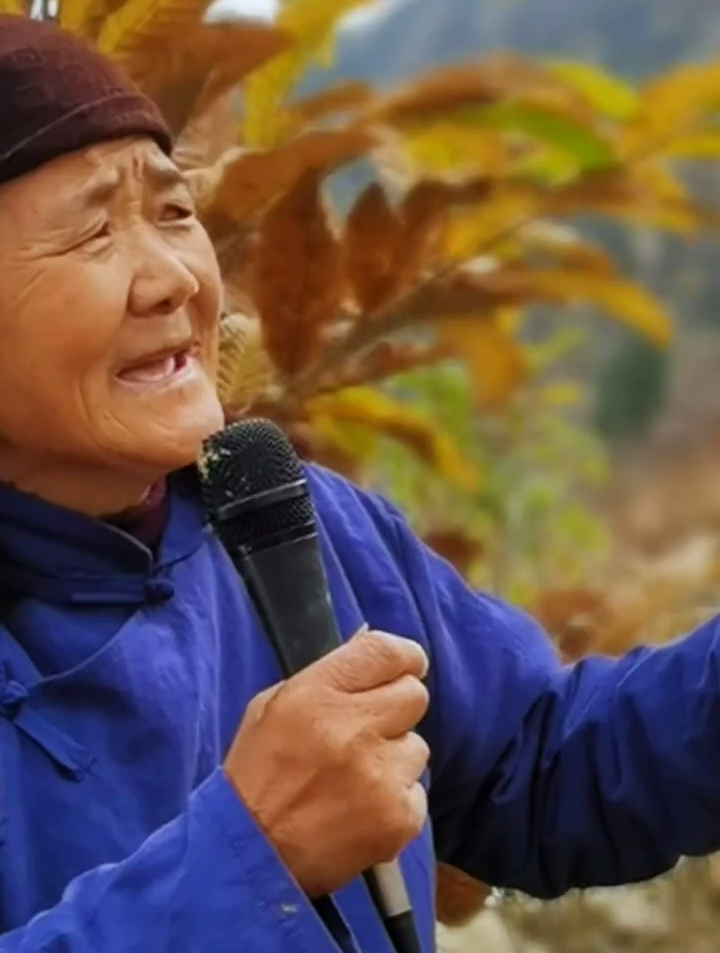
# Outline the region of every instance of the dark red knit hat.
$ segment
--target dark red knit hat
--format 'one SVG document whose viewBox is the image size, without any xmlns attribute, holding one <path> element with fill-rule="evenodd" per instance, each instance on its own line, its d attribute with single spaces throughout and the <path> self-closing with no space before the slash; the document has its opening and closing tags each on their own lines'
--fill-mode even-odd
<svg viewBox="0 0 720 953">
<path fill-rule="evenodd" d="M 102 141 L 134 135 L 150 135 L 168 155 L 172 147 L 172 137 L 155 105 L 136 88 L 115 65 L 80 39 L 53 24 L 13 15 L 0 15 L 0 184 L 34 170 L 50 160 Z"/>
</svg>

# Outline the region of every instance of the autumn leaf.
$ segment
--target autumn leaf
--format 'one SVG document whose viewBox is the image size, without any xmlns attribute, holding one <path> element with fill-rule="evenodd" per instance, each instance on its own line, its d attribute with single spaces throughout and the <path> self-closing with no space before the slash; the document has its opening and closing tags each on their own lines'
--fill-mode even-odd
<svg viewBox="0 0 720 953">
<path fill-rule="evenodd" d="M 235 21 L 230 23 L 203 24 L 176 42 L 171 53 L 159 69 L 156 49 L 148 46 L 142 55 L 139 49 L 134 52 L 132 66 L 135 78 L 159 105 L 170 127 L 177 135 L 192 116 L 201 115 L 215 104 L 219 98 L 241 82 L 246 76 L 292 46 L 292 37 L 269 25 L 251 21 Z"/>
<path fill-rule="evenodd" d="M 422 279 L 427 266 L 440 258 L 451 211 L 457 205 L 474 204 L 487 198 L 490 187 L 488 181 L 482 176 L 453 184 L 430 179 L 419 180 L 404 196 L 400 209 L 403 226 L 403 235 L 394 266 L 399 288 L 403 290 Z"/>
<path fill-rule="evenodd" d="M 25 2 L 25 0 L 0 0 L 0 14 L 24 16 L 27 16 L 29 12 L 29 3 Z"/>
<path fill-rule="evenodd" d="M 176 139 L 173 151 L 173 161 L 182 170 L 206 171 L 213 182 L 213 192 L 221 177 L 218 162 L 232 149 L 237 146 L 237 122 L 235 96 L 232 90 L 217 99 L 212 105 L 190 119 Z"/>
<path fill-rule="evenodd" d="M 659 347 L 667 347 L 672 337 L 672 323 L 655 297 L 639 285 L 632 282 L 591 273 L 583 273 L 576 271 L 546 271 L 538 269 L 532 275 L 528 275 L 529 289 L 533 289 L 539 299 L 548 303 L 581 304 L 592 304 L 601 308 L 608 314 Z"/>
<path fill-rule="evenodd" d="M 664 149 L 664 155 L 672 159 L 695 160 L 704 160 L 715 161 L 720 160 L 720 126 L 677 137 Z"/>
<path fill-rule="evenodd" d="M 468 492 L 475 492 L 478 486 L 478 476 L 475 469 L 454 444 L 449 436 L 429 420 L 412 408 L 399 404 L 378 391 L 359 387 L 341 391 L 336 394 L 317 397 L 309 401 L 307 407 L 310 417 L 323 416 L 341 423 L 351 423 L 383 435 L 405 445 L 416 455 L 434 468 L 450 482 Z"/>
<path fill-rule="evenodd" d="M 438 342 L 463 362 L 470 376 L 476 405 L 479 410 L 494 411 L 502 409 L 528 377 L 529 367 L 523 348 L 501 325 L 484 315 L 459 318 L 445 317 L 435 325 Z"/>
<path fill-rule="evenodd" d="M 60 27 L 91 39 L 95 39 L 98 35 L 105 20 L 116 12 L 123 4 L 125 0 L 59 0 L 58 7 L 58 20 Z"/>
<path fill-rule="evenodd" d="M 400 218 L 390 206 L 385 192 L 379 183 L 371 183 L 360 196 L 347 217 L 344 235 L 345 268 L 350 287 L 363 312 L 372 312 L 387 301 L 397 289 L 397 277 L 393 268 L 403 233 L 403 224 Z"/>
<path fill-rule="evenodd" d="M 349 80 L 309 96 L 297 99 L 290 103 L 287 108 L 289 121 L 295 126 L 305 125 L 325 118 L 329 115 L 355 110 L 369 102 L 375 94 L 372 88 L 363 82 L 353 80 Z"/>
<path fill-rule="evenodd" d="M 508 100 L 517 103 L 552 103 L 558 109 L 562 103 L 567 110 L 589 117 L 582 100 L 573 90 L 554 80 L 552 76 L 528 59 L 512 54 L 498 54 L 478 63 L 467 63 L 435 70 L 371 102 L 361 115 L 366 121 L 390 123 L 404 128 L 439 121 L 444 122 L 475 115 L 479 107 L 488 107 Z"/>
<path fill-rule="evenodd" d="M 582 239 L 574 229 L 554 221 L 534 220 L 518 228 L 513 247 L 517 249 L 512 257 L 525 258 L 529 255 L 536 265 L 538 257 L 551 267 L 562 265 L 570 269 L 578 269 L 586 272 L 590 271 L 606 275 L 611 274 L 616 270 L 611 257 L 603 248 Z"/>
<path fill-rule="evenodd" d="M 343 263 L 342 248 L 329 223 L 322 199 L 319 173 L 311 172 L 304 175 L 291 190 L 277 202 L 263 220 L 250 273 L 250 293 L 262 323 L 263 340 L 272 360 L 283 374 L 292 376 L 307 366 L 316 355 L 321 345 L 321 329 L 336 317 L 343 296 Z"/>
<path fill-rule="evenodd" d="M 546 191 L 542 200 L 545 213 L 560 215 L 590 213 L 617 218 L 632 225 L 641 224 L 688 234 L 702 228 L 717 227 L 717 212 L 692 201 L 681 184 L 660 163 L 645 161 L 629 168 L 591 173 L 561 188 Z"/>
<path fill-rule="evenodd" d="M 430 283 L 408 302 L 402 318 L 403 325 L 415 321 L 437 322 L 442 319 L 488 315 L 498 308 L 544 304 L 566 305 L 587 304 L 597 305 L 611 316 L 658 346 L 666 347 L 671 337 L 671 322 L 657 300 L 647 291 L 635 283 L 591 271 L 533 268 L 522 264 L 503 264 L 490 262 L 485 271 L 462 269 L 447 277 Z"/>
<path fill-rule="evenodd" d="M 277 383 L 277 370 L 263 344 L 262 328 L 258 319 L 246 314 L 238 313 L 225 316 L 221 322 L 220 337 L 220 352 L 218 372 L 218 395 L 224 407 L 236 415 L 247 411 L 260 399 L 267 398 L 270 391 Z"/>
<path fill-rule="evenodd" d="M 328 130 L 307 133 L 272 151 L 242 151 L 223 165 L 216 191 L 202 212 L 211 232 L 218 227 L 217 220 L 228 224 L 241 223 L 265 208 L 279 196 L 287 192 L 308 172 L 326 173 L 363 155 L 375 143 L 371 133 L 361 130 Z"/>
<path fill-rule="evenodd" d="M 131 76 L 135 76 L 135 66 L 142 70 L 147 68 L 147 52 L 155 50 L 155 62 L 158 70 L 174 70 L 177 58 L 182 56 L 185 38 L 199 28 L 211 0 L 127 0 L 104 21 L 95 44 L 100 52 L 115 59 Z M 158 58 L 157 49 L 163 49 L 163 56 Z"/>
<path fill-rule="evenodd" d="M 613 143 L 590 124 L 584 123 L 551 108 L 544 108 L 530 104 L 506 102 L 476 112 L 474 118 L 478 125 L 483 125 L 513 133 L 520 133 L 571 158 L 579 171 L 602 169 L 615 165 L 616 153 Z"/>
<path fill-rule="evenodd" d="M 438 861 L 437 868 L 436 907 L 438 921 L 448 927 L 461 927 L 468 923 L 481 912 L 490 893 L 490 889 L 459 869 Z M 442 545 L 442 541 L 437 533 L 436 538 Z"/>
<path fill-rule="evenodd" d="M 342 366 L 332 369 L 323 377 L 322 392 L 330 392 L 348 387 L 378 383 L 403 373 L 436 364 L 448 357 L 448 349 L 433 343 L 428 344 L 403 341 L 393 341 L 381 340 L 367 350 L 345 362 Z"/>
<path fill-rule="evenodd" d="M 358 7 L 366 5 L 373 0 L 291 0 L 282 5 L 276 17 L 276 26 L 295 37 L 296 42 L 294 48 L 278 57 L 251 77 L 245 86 L 244 109 L 244 140 L 250 147 L 264 148 L 278 143 L 279 135 L 289 120 L 283 109 L 288 95 L 305 68 L 327 51 L 329 41 L 338 22 L 345 14 Z"/>
<path fill-rule="evenodd" d="M 444 236 L 443 254 L 451 259 L 463 262 L 494 250 L 496 245 L 515 233 L 529 220 L 542 213 L 548 203 L 547 191 L 536 187 L 508 182 L 498 182 L 490 191 L 486 201 L 462 210 L 453 216 Z"/>
<path fill-rule="evenodd" d="M 630 156 L 643 155 L 660 150 L 671 144 L 673 139 L 698 131 L 698 127 L 720 109 L 720 59 L 708 62 L 683 64 L 648 81 L 640 89 L 640 112 L 636 120 L 628 124 L 624 131 L 622 139 L 623 154 Z"/>
<path fill-rule="evenodd" d="M 576 90 L 596 112 L 617 121 L 622 122 L 632 119 L 639 111 L 640 101 L 637 91 L 631 85 L 594 64 L 577 61 L 557 60 L 547 60 L 545 64 L 546 69 L 564 83 Z"/>
</svg>

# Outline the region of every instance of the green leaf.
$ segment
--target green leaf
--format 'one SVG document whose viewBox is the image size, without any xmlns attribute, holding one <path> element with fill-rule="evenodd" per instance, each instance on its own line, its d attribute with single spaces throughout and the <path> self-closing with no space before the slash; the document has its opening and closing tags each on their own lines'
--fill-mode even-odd
<svg viewBox="0 0 720 953">
<path fill-rule="evenodd" d="M 593 129 L 583 125 L 578 121 L 549 110 L 528 105 L 509 103 L 502 103 L 476 111 L 478 125 L 485 125 L 511 132 L 521 133 L 547 146 L 571 157 L 582 171 L 594 171 L 611 168 L 616 162 L 615 150 L 610 142 Z"/>
<path fill-rule="evenodd" d="M 632 86 L 595 65 L 581 62 L 561 60 L 548 60 L 546 65 L 550 73 L 580 94 L 592 108 L 602 115 L 621 122 L 631 119 L 637 114 L 640 107 L 640 99 L 638 93 Z"/>
</svg>

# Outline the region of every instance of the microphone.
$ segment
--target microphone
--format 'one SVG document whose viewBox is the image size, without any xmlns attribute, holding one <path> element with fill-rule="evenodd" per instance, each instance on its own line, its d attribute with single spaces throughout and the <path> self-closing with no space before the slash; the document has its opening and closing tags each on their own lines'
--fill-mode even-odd
<svg viewBox="0 0 720 953">
<path fill-rule="evenodd" d="M 206 440 L 198 463 L 203 497 L 208 517 L 243 581 L 287 678 L 341 645 L 321 556 L 315 514 L 301 462 L 283 431 L 270 421 L 258 418 L 232 424 Z M 414 922 L 411 903 L 398 860 L 378 865 L 363 875 L 397 953 L 423 953 Z"/>
</svg>

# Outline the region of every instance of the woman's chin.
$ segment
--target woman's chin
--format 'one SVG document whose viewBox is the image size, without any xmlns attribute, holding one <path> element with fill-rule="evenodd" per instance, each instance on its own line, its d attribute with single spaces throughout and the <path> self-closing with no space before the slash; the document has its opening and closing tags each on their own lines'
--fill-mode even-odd
<svg viewBox="0 0 720 953">
<path fill-rule="evenodd" d="M 150 469 L 168 473 L 190 465 L 197 461 L 205 439 L 222 428 L 224 424 L 224 415 L 218 399 L 213 393 L 212 398 L 183 408 L 176 408 L 173 413 L 145 420 L 130 432 L 134 434 L 133 446 L 128 448 L 132 457 Z"/>
</svg>

